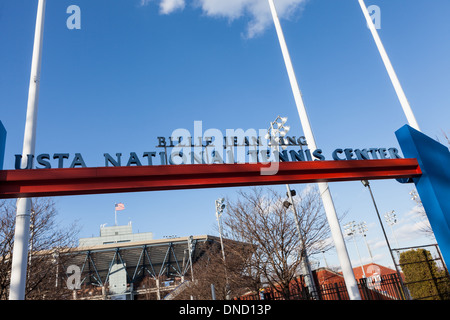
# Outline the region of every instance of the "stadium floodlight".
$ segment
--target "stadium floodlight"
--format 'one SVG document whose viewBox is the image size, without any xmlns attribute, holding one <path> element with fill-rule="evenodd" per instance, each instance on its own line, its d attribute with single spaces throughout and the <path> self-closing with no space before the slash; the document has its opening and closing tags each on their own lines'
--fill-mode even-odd
<svg viewBox="0 0 450 320">
<path fill-rule="evenodd" d="M 397 239 L 392 226 L 398 222 L 396 214 L 394 210 L 393 210 L 389 212 L 388 212 L 384 215 L 387 222 L 391 229 L 391 231 L 395 240 L 397 247 L 399 247 Z"/>
<path fill-rule="evenodd" d="M 290 126 L 285 125 L 285 122 L 286 124 L 288 118 L 279 116 L 271 123 L 267 133 L 264 137 L 268 140 L 270 139 L 275 142 L 276 142 L 276 146 L 282 145 L 281 146 L 281 148 L 285 151 L 286 147 L 282 142 L 280 145 L 280 141 L 285 141 L 282 139 L 286 136 L 290 129 Z M 278 151 L 278 148 L 275 149 Z"/>
<path fill-rule="evenodd" d="M 345 232 L 347 236 L 353 236 L 355 234 L 356 230 L 356 225 L 355 221 L 350 221 L 352 222 L 349 222 L 343 226 Z"/>
<path fill-rule="evenodd" d="M 416 201 L 416 199 L 420 198 L 419 197 L 416 191 L 414 190 L 408 193 L 411 195 L 411 200 Z"/>
<path fill-rule="evenodd" d="M 347 235 L 347 236 L 351 236 L 353 239 L 355 246 L 360 262 L 363 275 L 364 278 L 366 278 L 366 276 L 363 264 L 359 250 L 358 246 L 357 245 L 355 235 L 357 231 L 358 227 L 358 226 L 355 221 L 351 221 L 344 225 L 344 230 Z"/>
<path fill-rule="evenodd" d="M 226 206 L 224 203 L 225 199 L 224 198 L 220 198 L 215 201 L 216 209 L 216 214 L 221 215 Z"/>
<path fill-rule="evenodd" d="M 368 230 L 367 225 L 365 221 L 363 221 L 358 224 L 357 225 L 357 229 L 359 233 L 363 235 L 363 239 L 365 243 L 369 253 L 372 262 L 373 264 L 373 257 L 370 248 L 366 239 L 367 232 Z"/>
<path fill-rule="evenodd" d="M 356 225 L 358 232 L 364 236 L 366 236 L 366 234 L 368 230 L 367 225 L 365 221 L 363 221 L 361 222 Z"/>
<path fill-rule="evenodd" d="M 388 224 L 392 226 L 393 225 L 397 223 L 397 218 L 396 214 L 394 210 L 388 212 L 384 215 Z"/>
</svg>

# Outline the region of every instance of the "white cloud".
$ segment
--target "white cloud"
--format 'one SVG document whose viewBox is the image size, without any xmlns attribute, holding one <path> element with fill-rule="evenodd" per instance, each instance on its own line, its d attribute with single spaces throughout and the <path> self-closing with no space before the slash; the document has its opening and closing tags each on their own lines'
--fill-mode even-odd
<svg viewBox="0 0 450 320">
<path fill-rule="evenodd" d="M 140 4 L 141 6 L 145 6 L 149 4 L 152 0 L 140 0 Z"/>
<path fill-rule="evenodd" d="M 175 11 L 179 10 L 183 10 L 185 6 L 185 0 L 159 0 L 160 15 L 161 14 L 169 14 Z M 140 0 L 140 6 L 146 6 L 150 4 L 150 2 L 156 2 L 156 0 Z"/>
<path fill-rule="evenodd" d="M 267 0 L 189 0 L 193 7 L 198 8 L 208 17 L 219 18 L 224 18 L 230 21 L 245 17 L 248 17 L 249 20 L 247 24 L 246 37 L 251 38 L 263 33 L 266 29 L 272 23 L 270 9 Z M 309 0 L 275 0 L 277 11 L 280 18 L 290 18 L 301 9 L 302 5 Z M 188 0 L 159 0 L 160 14 L 169 14 L 175 11 L 184 9 Z M 157 0 L 140 0 L 141 6 L 146 6 L 152 1 Z"/>
<path fill-rule="evenodd" d="M 161 0 L 160 5 L 160 13 L 165 14 L 169 14 L 177 10 L 181 10 L 184 9 L 185 5 L 185 0 Z"/>
</svg>

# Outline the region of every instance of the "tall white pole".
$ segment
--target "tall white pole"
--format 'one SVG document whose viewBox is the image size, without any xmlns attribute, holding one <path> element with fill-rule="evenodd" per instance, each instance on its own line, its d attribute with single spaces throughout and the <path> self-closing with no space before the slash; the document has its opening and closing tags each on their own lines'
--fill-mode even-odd
<svg viewBox="0 0 450 320">
<path fill-rule="evenodd" d="M 27 162 L 27 155 L 35 155 L 36 127 L 38 106 L 39 88 L 40 79 L 43 36 L 45 9 L 46 0 L 39 0 L 37 13 L 31 71 L 25 129 L 22 156 L 22 167 L 26 166 Z M 30 227 L 31 198 L 18 198 L 17 205 L 15 233 L 12 262 L 9 300 L 24 300 L 25 296 L 27 265 L 28 247 Z"/>
<path fill-rule="evenodd" d="M 343 274 L 349 296 L 351 300 L 361 300 L 361 298 L 355 278 L 350 260 L 338 219 L 332 197 L 327 183 L 318 183 L 319 189 L 326 214 Z M 273 0 L 268 0 L 283 56 L 290 82 L 305 137 L 309 147 L 312 151 L 317 149 L 313 133 L 309 121 L 295 74 L 279 20 Z"/>
<path fill-rule="evenodd" d="M 363 0 L 358 0 L 366 20 L 382 59 L 384 63 L 390 78 L 395 90 L 408 122 L 410 126 L 419 131 L 420 129 L 412 110 L 404 92 L 394 69 L 389 58 L 382 42 L 366 6 Z"/>
<path fill-rule="evenodd" d="M 359 249 L 357 245 L 356 239 L 354 233 L 353 235 L 353 239 L 357 253 L 359 258 L 362 271 L 364 279 L 365 277 L 366 279 L 366 277 L 363 264 L 362 259 L 360 254 Z"/>
</svg>

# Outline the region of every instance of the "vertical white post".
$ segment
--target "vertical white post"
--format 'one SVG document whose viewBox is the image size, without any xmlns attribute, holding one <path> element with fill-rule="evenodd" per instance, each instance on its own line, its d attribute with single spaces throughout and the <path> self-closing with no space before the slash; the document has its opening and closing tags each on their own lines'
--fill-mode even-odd
<svg viewBox="0 0 450 320">
<path fill-rule="evenodd" d="M 397 76 L 389 58 L 382 42 L 366 6 L 363 0 L 358 0 L 366 20 L 382 59 L 384 63 L 388 73 L 397 95 L 407 119 L 410 126 L 419 131 L 420 129 L 412 110 L 404 92 Z"/>
<path fill-rule="evenodd" d="M 22 167 L 26 166 L 27 162 L 27 155 L 35 155 L 36 128 L 41 64 L 45 8 L 46 0 L 39 0 L 37 13 L 34 42 L 28 100 L 22 157 Z M 16 225 L 12 261 L 11 276 L 9 300 L 24 300 L 25 296 L 27 265 L 28 247 L 30 227 L 31 198 L 19 198 L 17 201 Z"/>
<path fill-rule="evenodd" d="M 338 256 L 349 296 L 351 300 L 362 300 L 359 292 L 357 283 L 354 276 L 352 267 L 348 253 L 339 223 L 333 201 L 327 183 L 318 183 L 319 190 L 321 194 L 322 200 Z M 313 133 L 309 121 L 295 74 L 285 40 L 273 0 L 268 0 L 283 56 L 297 108 L 300 118 L 306 140 L 310 149 L 313 150 L 317 149 Z"/>
<path fill-rule="evenodd" d="M 355 246 L 360 262 L 363 275 L 364 278 L 366 278 L 366 273 L 365 275 L 364 267 L 361 257 L 358 246 L 357 245 L 356 239 L 354 234 L 352 235 Z"/>
</svg>

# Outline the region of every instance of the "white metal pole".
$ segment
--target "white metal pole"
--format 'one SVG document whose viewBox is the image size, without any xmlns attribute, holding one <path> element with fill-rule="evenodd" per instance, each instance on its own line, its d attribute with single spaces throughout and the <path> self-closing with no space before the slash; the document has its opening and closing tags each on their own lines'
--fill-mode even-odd
<svg viewBox="0 0 450 320">
<path fill-rule="evenodd" d="M 46 0 L 39 0 L 37 13 L 33 51 L 30 80 L 26 120 L 23 146 L 22 157 L 22 167 L 27 165 L 27 155 L 35 155 L 36 129 L 41 66 L 43 37 L 45 9 Z M 25 299 L 27 265 L 28 245 L 30 228 L 31 198 L 18 198 L 17 203 L 16 222 L 14 243 L 12 261 L 11 276 L 9 300 L 21 300 Z"/>
<path fill-rule="evenodd" d="M 390 78 L 395 90 L 408 122 L 410 126 L 419 131 L 420 129 L 409 103 L 394 69 L 389 58 L 370 15 L 366 6 L 363 0 L 358 0 L 366 20 L 382 59 L 384 63 Z"/>
<path fill-rule="evenodd" d="M 397 239 L 393 229 L 393 225 L 391 224 L 389 224 L 391 229 L 391 231 L 395 240 L 397 247 L 398 249 L 399 247 L 398 241 Z"/>
<path fill-rule="evenodd" d="M 221 214 L 219 214 L 216 210 L 216 217 L 218 222 L 219 232 L 221 247 L 222 255 L 224 263 L 225 263 L 225 255 L 223 243 L 222 230 L 221 221 L 220 223 Z"/>
<path fill-rule="evenodd" d="M 372 263 L 374 262 L 372 254 L 368 243 L 366 239 L 366 235 L 364 234 L 363 233 L 363 238 L 369 253 L 370 259 L 371 257 L 371 261 Z"/>
<path fill-rule="evenodd" d="M 359 248 L 358 248 L 355 236 L 353 234 L 353 239 L 357 252 L 360 262 L 363 275 L 364 278 L 366 278 L 366 277 L 363 264 L 361 256 L 359 250 Z"/>
<path fill-rule="evenodd" d="M 328 183 L 318 183 L 319 190 L 321 194 L 322 200 L 338 256 L 342 270 L 348 293 L 351 300 L 361 300 L 361 298 L 348 253 L 339 223 L 331 194 L 329 190 Z M 295 74 L 279 20 L 273 0 L 268 0 L 283 56 L 297 108 L 300 118 L 306 140 L 310 149 L 315 150 L 317 149 L 313 133 L 309 121 Z"/>
</svg>

